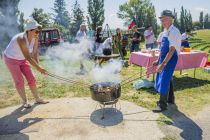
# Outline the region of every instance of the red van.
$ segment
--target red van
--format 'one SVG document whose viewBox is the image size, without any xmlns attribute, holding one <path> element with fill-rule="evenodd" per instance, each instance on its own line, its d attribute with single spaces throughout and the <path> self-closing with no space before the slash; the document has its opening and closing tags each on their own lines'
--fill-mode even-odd
<svg viewBox="0 0 210 140">
<path fill-rule="evenodd" d="M 42 30 L 39 35 L 39 41 L 40 45 L 45 45 L 46 47 L 50 46 L 55 45 L 63 41 L 63 39 L 61 37 L 59 30 L 55 28 L 46 28 L 42 29 Z"/>
<path fill-rule="evenodd" d="M 48 47 L 51 47 L 57 45 L 62 42 L 63 42 L 63 40 L 59 31 L 57 28 L 44 28 L 44 30 L 43 28 L 39 34 L 39 46 L 40 54 L 41 54 L 45 53 Z"/>
</svg>

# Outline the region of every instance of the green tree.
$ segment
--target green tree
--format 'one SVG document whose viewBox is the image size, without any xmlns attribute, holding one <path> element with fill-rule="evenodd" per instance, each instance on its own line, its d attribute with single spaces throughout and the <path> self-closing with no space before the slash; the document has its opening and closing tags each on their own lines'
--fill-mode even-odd
<svg viewBox="0 0 210 140">
<path fill-rule="evenodd" d="M 64 0 L 55 0 L 54 4 L 54 8 L 53 9 L 55 13 L 54 16 L 54 20 L 55 24 L 58 24 L 64 26 L 65 28 L 69 29 L 70 21 L 70 16 L 67 10 L 66 9 L 66 4 Z"/>
<path fill-rule="evenodd" d="M 154 32 L 157 32 L 157 25 L 155 9 L 150 0 L 129 0 L 129 1 L 119 6 L 118 17 L 124 20 L 125 20 L 125 25 L 131 23 L 133 17 L 136 17 L 136 23 L 138 27 L 144 27 L 148 25 L 149 24 L 151 24 L 153 27 Z"/>
<path fill-rule="evenodd" d="M 183 5 L 181 8 L 180 21 L 180 28 L 179 28 L 181 32 L 185 32 L 185 20 L 186 22 L 185 17 L 185 11 Z"/>
<path fill-rule="evenodd" d="M 157 23 L 155 9 L 153 5 L 151 4 L 149 4 L 148 8 L 146 10 L 146 15 L 144 23 L 144 26 L 151 25 L 152 25 L 154 33 L 157 34 Z"/>
<path fill-rule="evenodd" d="M 175 11 L 175 7 L 173 13 L 173 14 L 175 18 L 174 19 L 174 26 L 178 28 L 180 28 L 179 21 L 176 10 Z"/>
<path fill-rule="evenodd" d="M 88 0 L 88 12 L 87 21 L 89 29 L 94 30 L 96 30 L 97 25 L 98 26 L 102 26 L 105 19 L 104 14 L 104 0 Z"/>
<path fill-rule="evenodd" d="M 186 29 L 188 29 L 192 30 L 193 29 L 192 16 L 189 10 L 188 12 L 186 8 L 185 10 L 183 6 L 181 7 L 180 20 L 179 19 L 180 22 L 178 27 L 181 32 L 185 32 Z"/>
<path fill-rule="evenodd" d="M 209 14 L 206 14 L 204 17 L 204 29 L 210 29 L 210 19 Z"/>
<path fill-rule="evenodd" d="M 49 26 L 51 17 L 50 16 L 48 13 L 44 13 L 43 9 L 40 9 L 34 8 L 33 13 L 32 11 L 31 18 L 32 16 L 34 20 L 35 20 L 44 27 L 44 28 Z"/>
<path fill-rule="evenodd" d="M 201 13 L 200 11 L 199 21 L 201 25 L 201 29 L 203 29 L 204 25 L 203 26 L 204 21 L 203 17 L 204 19 L 203 14 L 204 16 L 203 10 Z"/>
<path fill-rule="evenodd" d="M 84 19 L 84 15 L 83 15 L 84 13 L 82 9 L 81 10 L 80 5 L 77 0 L 75 0 L 75 2 L 73 8 L 72 20 L 70 30 L 71 35 L 74 36 L 75 36 L 80 27 L 81 24 L 85 21 Z"/>
<path fill-rule="evenodd" d="M 69 30 L 67 29 L 63 26 L 59 24 L 50 24 L 49 27 L 51 28 L 55 28 L 59 29 L 60 32 L 62 37 L 70 38 L 69 37 Z"/>
<path fill-rule="evenodd" d="M 6 47 L 10 40 L 15 34 L 19 32 L 18 25 L 18 16 L 19 12 L 18 9 L 18 5 L 20 0 L 0 0 L 0 32 L 0 43 L 1 41 L 0 48 L 0 52 Z"/>
<path fill-rule="evenodd" d="M 188 22 L 189 25 L 188 26 L 191 31 L 193 28 L 193 23 L 192 16 L 189 10 L 188 15 L 189 24 Z"/>
<path fill-rule="evenodd" d="M 19 27 L 18 25 L 19 31 L 23 32 L 24 30 L 24 24 L 25 22 L 24 17 L 24 13 L 21 12 L 19 18 Z"/>
<path fill-rule="evenodd" d="M 192 17 L 190 11 L 188 13 L 186 9 L 185 8 L 185 31 L 187 29 L 191 30 L 192 28 Z"/>
<path fill-rule="evenodd" d="M 193 28 L 194 30 L 201 29 L 201 23 L 199 21 L 195 21 L 194 23 L 193 21 Z"/>
</svg>

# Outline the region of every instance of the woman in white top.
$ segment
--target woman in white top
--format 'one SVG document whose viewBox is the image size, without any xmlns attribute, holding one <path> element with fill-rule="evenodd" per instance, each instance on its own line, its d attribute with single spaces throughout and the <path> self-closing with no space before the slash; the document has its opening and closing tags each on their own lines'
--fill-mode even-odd
<svg viewBox="0 0 210 140">
<path fill-rule="evenodd" d="M 154 34 L 152 28 L 151 24 L 150 26 L 149 24 L 146 28 L 145 32 L 144 33 L 146 48 L 146 49 L 150 49 L 150 50 L 154 48 L 155 47 L 154 42 L 155 44 L 155 39 Z"/>
<path fill-rule="evenodd" d="M 160 48 L 163 36 L 164 32 L 161 32 L 158 37 L 157 39 L 157 43 L 159 49 Z"/>
<path fill-rule="evenodd" d="M 43 74 L 47 74 L 47 71 L 41 67 L 38 63 L 39 63 L 38 58 L 38 35 L 41 28 L 41 26 L 37 22 L 33 20 L 29 20 L 26 25 L 25 32 L 21 33 L 18 34 L 14 36 L 7 47 L 4 52 L 4 60 L 10 72 L 15 83 L 15 86 L 22 100 L 23 106 L 23 107 L 28 108 L 32 107 L 31 106 L 28 102 L 24 86 L 24 80 L 23 75 L 24 75 L 27 81 L 31 91 L 35 99 L 35 103 L 42 104 L 48 103 L 48 102 L 41 99 L 37 90 L 35 77 L 32 72 L 30 65 L 30 64 L 36 68 L 39 72 Z"/>
</svg>

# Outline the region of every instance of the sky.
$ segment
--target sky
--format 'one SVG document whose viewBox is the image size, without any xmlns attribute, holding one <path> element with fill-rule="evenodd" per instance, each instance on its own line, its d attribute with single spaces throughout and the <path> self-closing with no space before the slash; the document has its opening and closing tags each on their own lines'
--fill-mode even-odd
<svg viewBox="0 0 210 140">
<path fill-rule="evenodd" d="M 199 14 L 202 10 L 204 13 L 210 13 L 210 1 L 208 0 L 151 0 L 152 4 L 155 6 L 157 17 L 160 15 L 161 11 L 165 10 L 166 9 L 172 10 L 175 8 L 178 13 L 179 14 L 181 10 L 181 6 L 184 6 L 185 9 L 190 10 L 191 13 L 194 21 L 198 20 L 199 16 Z M 124 21 L 120 19 L 117 17 L 117 13 L 119 9 L 119 5 L 120 5 L 128 1 L 129 0 L 104 0 L 105 2 L 104 6 L 105 12 L 105 20 L 104 24 L 109 24 L 110 28 L 118 28 L 116 27 L 124 28 L 128 28 L 123 26 Z M 24 13 L 25 17 L 25 19 L 29 18 L 34 8 L 40 8 L 44 9 L 44 12 L 51 13 L 53 13 L 54 0 L 20 0 L 19 6 L 19 10 Z M 86 16 L 87 12 L 87 1 L 89 0 L 78 0 L 78 1 Z M 67 5 L 67 9 L 71 14 L 72 7 L 75 0 L 65 0 L 65 1 Z"/>
</svg>

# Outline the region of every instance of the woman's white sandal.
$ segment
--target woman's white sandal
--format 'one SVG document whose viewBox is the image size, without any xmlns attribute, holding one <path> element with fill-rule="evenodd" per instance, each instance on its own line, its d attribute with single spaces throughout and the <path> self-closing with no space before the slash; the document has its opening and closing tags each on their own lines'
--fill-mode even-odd
<svg viewBox="0 0 210 140">
<path fill-rule="evenodd" d="M 48 101 L 44 101 L 43 99 L 39 99 L 35 101 L 35 104 L 46 104 L 50 102 Z"/>
<path fill-rule="evenodd" d="M 28 103 L 23 103 L 22 107 L 23 106 L 25 108 L 31 108 L 31 105 Z"/>
</svg>

